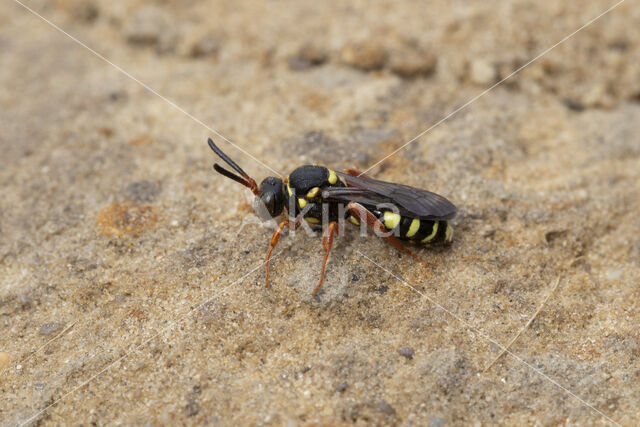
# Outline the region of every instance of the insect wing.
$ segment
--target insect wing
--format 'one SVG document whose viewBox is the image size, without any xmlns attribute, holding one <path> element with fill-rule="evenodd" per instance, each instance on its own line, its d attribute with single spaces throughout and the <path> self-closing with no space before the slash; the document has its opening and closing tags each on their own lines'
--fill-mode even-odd
<svg viewBox="0 0 640 427">
<path fill-rule="evenodd" d="M 401 209 L 401 213 L 411 217 L 416 217 L 420 219 L 433 220 L 450 220 L 455 216 L 457 209 L 451 202 L 442 196 L 429 191 L 408 186 L 364 177 L 351 175 L 339 172 L 337 173 L 349 187 L 360 190 L 367 190 L 352 193 L 353 198 L 349 199 L 357 202 L 357 197 L 363 198 L 368 198 L 379 203 L 381 199 L 386 198 L 387 200 L 383 202 L 396 204 Z M 349 197 L 348 193 L 344 192 L 341 197 Z"/>
<path fill-rule="evenodd" d="M 321 194 L 323 201 L 330 202 L 341 202 L 346 203 L 353 202 L 374 208 L 379 204 L 388 203 L 393 204 L 393 200 L 383 195 L 364 189 L 353 187 L 328 187 L 323 190 Z M 411 214 L 411 212 L 405 211 L 404 214 Z"/>
</svg>

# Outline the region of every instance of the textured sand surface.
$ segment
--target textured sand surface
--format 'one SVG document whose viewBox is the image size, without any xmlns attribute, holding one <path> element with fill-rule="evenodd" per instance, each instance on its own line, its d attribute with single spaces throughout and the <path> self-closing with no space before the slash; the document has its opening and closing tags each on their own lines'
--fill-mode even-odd
<svg viewBox="0 0 640 427">
<path fill-rule="evenodd" d="M 93 1 L 26 1 L 29 6 L 167 99 L 160 98 L 13 1 L 1 2 L 0 21 L 0 424 L 165 424 L 276 425 L 325 424 L 427 425 L 490 424 L 639 424 L 640 416 L 640 3 L 629 0 L 439 125 L 371 171 L 374 176 L 436 191 L 459 206 L 452 247 L 419 252 L 435 265 L 431 271 L 377 239 L 350 229 L 336 241 L 323 292 L 313 298 L 322 256 L 321 240 L 300 233 L 282 239 L 272 264 L 271 288 L 263 289 L 263 260 L 271 233 L 252 217 L 249 192 L 210 170 L 214 157 L 205 142 L 210 135 L 257 180 L 274 173 L 223 141 L 202 124 L 220 132 L 275 171 L 285 174 L 304 163 L 365 169 L 612 6 L 614 1 L 562 2 L 329 2 Z M 507 354 L 485 369 L 529 321 Z"/>
</svg>

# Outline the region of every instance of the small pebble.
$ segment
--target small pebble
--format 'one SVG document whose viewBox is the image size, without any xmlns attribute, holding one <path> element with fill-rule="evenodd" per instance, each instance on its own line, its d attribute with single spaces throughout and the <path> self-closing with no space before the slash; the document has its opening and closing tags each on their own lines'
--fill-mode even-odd
<svg viewBox="0 0 640 427">
<path fill-rule="evenodd" d="M 411 78 L 419 76 L 427 76 L 433 72 L 437 62 L 436 58 L 433 54 L 413 48 L 396 52 L 391 56 L 389 63 L 389 67 L 392 72 L 403 78 Z"/>
<path fill-rule="evenodd" d="M 98 18 L 99 14 L 99 10 L 98 6 L 91 1 L 83 1 L 74 6 L 73 10 L 73 14 L 74 18 L 82 22 L 89 23 L 93 23 Z"/>
<path fill-rule="evenodd" d="M 19 296 L 19 301 L 22 309 L 29 309 L 33 304 L 33 298 L 29 295 L 26 293 L 21 293 Z"/>
<path fill-rule="evenodd" d="M 552 244 L 557 241 L 565 238 L 567 234 L 567 230 L 554 230 L 546 233 L 545 234 L 545 240 L 548 244 Z"/>
<path fill-rule="evenodd" d="M 379 295 L 383 295 L 388 291 L 389 287 L 387 285 L 383 285 L 376 290 L 377 291 Z"/>
<path fill-rule="evenodd" d="M 412 360 L 415 353 L 414 349 L 410 347 L 402 347 L 397 350 L 398 354 L 408 359 L 408 360 Z"/>
<path fill-rule="evenodd" d="M 433 417 L 429 422 L 428 427 L 444 427 L 445 424 L 443 419 L 439 417 Z"/>
<path fill-rule="evenodd" d="M 489 238 L 494 236 L 496 234 L 497 230 L 495 229 L 490 229 L 483 232 L 482 236 L 485 238 Z"/>
<path fill-rule="evenodd" d="M 218 36 L 214 34 L 207 34 L 199 38 L 189 45 L 188 50 L 188 56 L 194 58 L 213 57 L 217 56 L 222 46 L 222 39 Z"/>
<path fill-rule="evenodd" d="M 473 61 L 470 65 L 470 79 L 474 84 L 483 85 L 487 85 L 495 82 L 496 76 L 496 70 L 490 62 L 483 60 L 478 59 Z"/>
<path fill-rule="evenodd" d="M 614 106 L 614 102 L 609 89 L 604 82 L 599 84 L 596 84 L 586 89 L 582 95 L 581 101 L 584 103 L 585 107 L 610 108 Z"/>
<path fill-rule="evenodd" d="M 353 43 L 345 45 L 341 50 L 340 55 L 340 60 L 345 64 L 364 71 L 371 71 L 378 70 L 384 67 L 386 60 L 386 53 L 383 47 L 377 44 L 370 42 L 364 42 L 360 43 Z"/>
<path fill-rule="evenodd" d="M 146 203 L 153 202 L 156 198 L 160 192 L 160 186 L 156 183 L 152 181 L 146 180 L 142 180 L 140 181 L 136 181 L 131 183 L 126 187 L 125 192 L 126 195 L 130 200 L 141 203 Z"/>
<path fill-rule="evenodd" d="M 0 352 L 0 370 L 2 370 L 8 366 L 10 362 L 11 359 L 9 354 L 5 352 Z"/>
<path fill-rule="evenodd" d="M 513 59 L 513 60 L 505 62 L 500 63 L 496 65 L 497 79 L 500 80 L 504 80 L 502 84 L 506 86 L 514 87 L 518 85 L 518 81 L 514 72 L 524 64 L 517 59 Z"/>
<path fill-rule="evenodd" d="M 395 409 L 387 402 L 385 400 L 381 400 L 377 405 L 379 410 L 385 414 L 391 416 L 395 415 L 396 413 Z"/>
<path fill-rule="evenodd" d="M 564 105 L 569 109 L 573 111 L 580 112 L 584 111 L 586 107 L 581 101 L 569 98 L 564 98 L 563 101 Z"/>
<path fill-rule="evenodd" d="M 298 52 L 287 59 L 290 70 L 299 71 L 304 70 L 324 64 L 328 60 L 328 55 L 325 50 L 313 45 L 305 44 L 297 51 Z"/>
<path fill-rule="evenodd" d="M 335 388 L 336 391 L 340 392 L 344 392 L 347 388 L 348 384 L 345 382 L 341 382 L 343 383 L 338 384 Z"/>
<path fill-rule="evenodd" d="M 59 322 L 49 322 L 42 325 L 39 330 L 39 334 L 44 335 L 46 336 L 51 335 L 61 330 L 64 326 L 64 324 Z"/>
<path fill-rule="evenodd" d="M 620 269 L 617 269 L 613 270 L 607 270 L 605 273 L 606 278 L 609 280 L 617 280 L 621 278 L 622 274 L 622 270 Z"/>
<path fill-rule="evenodd" d="M 185 407 L 185 412 L 188 417 L 192 417 L 198 414 L 200 410 L 200 406 L 197 402 L 192 400 L 193 401 L 189 401 Z"/>
<path fill-rule="evenodd" d="M 146 6 L 136 11 L 125 24 L 123 29 L 125 37 L 129 43 L 139 45 L 152 45 L 158 43 L 163 35 L 168 32 L 168 27 L 170 20 L 168 16 L 164 10 L 158 7 L 152 6 Z"/>
</svg>

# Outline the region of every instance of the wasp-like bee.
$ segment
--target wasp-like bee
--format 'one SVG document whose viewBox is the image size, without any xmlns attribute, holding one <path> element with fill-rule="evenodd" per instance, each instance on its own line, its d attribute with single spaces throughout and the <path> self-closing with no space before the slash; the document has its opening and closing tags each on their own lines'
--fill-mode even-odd
<svg viewBox="0 0 640 427">
<path fill-rule="evenodd" d="M 304 220 L 317 232 L 325 224 L 323 236 L 324 257 L 319 282 L 312 294 L 317 294 L 323 283 L 326 268 L 334 237 L 338 232 L 338 224 L 343 218 L 357 226 L 363 223 L 400 250 L 424 262 L 421 258 L 394 237 L 428 245 L 452 242 L 453 229 L 448 222 L 456 215 L 456 207 L 445 198 L 432 192 L 404 185 L 372 179 L 353 169 L 346 169 L 341 173 L 322 166 L 306 165 L 297 168 L 285 178 L 267 177 L 259 185 L 209 139 L 208 144 L 213 151 L 240 175 L 235 174 L 215 163 L 213 167 L 217 172 L 249 188 L 256 196 L 254 208 L 258 213 L 266 211 L 266 217 L 275 218 L 285 214 L 285 218 L 274 232 L 266 258 L 266 287 L 269 279 L 269 258 L 283 231 L 287 227 L 294 229 Z M 285 210 L 291 211 L 287 216 Z"/>
</svg>

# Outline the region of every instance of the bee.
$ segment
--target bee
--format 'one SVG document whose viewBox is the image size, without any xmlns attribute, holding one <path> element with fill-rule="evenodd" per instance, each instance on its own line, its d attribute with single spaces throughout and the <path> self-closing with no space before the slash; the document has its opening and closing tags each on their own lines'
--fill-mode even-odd
<svg viewBox="0 0 640 427">
<path fill-rule="evenodd" d="M 378 180 L 367 176 L 354 169 L 346 169 L 341 173 L 323 166 L 311 165 L 300 166 L 283 179 L 268 176 L 259 185 L 208 138 L 208 145 L 236 174 L 216 164 L 212 166 L 216 172 L 249 188 L 255 196 L 253 209 L 264 219 L 284 217 L 273 234 L 266 257 L 265 267 L 266 271 L 265 286 L 269 284 L 269 259 L 285 228 L 295 229 L 304 221 L 315 231 L 323 230 L 322 242 L 324 253 L 319 281 L 312 294 L 316 296 L 323 283 L 327 264 L 334 240 L 338 233 L 340 223 L 345 219 L 357 227 L 364 224 L 399 250 L 423 262 L 428 263 L 399 241 L 405 240 L 425 245 L 448 244 L 453 240 L 453 230 L 448 221 L 454 218 L 457 211 L 456 207 L 444 197 L 429 191 L 405 185 Z"/>
</svg>

